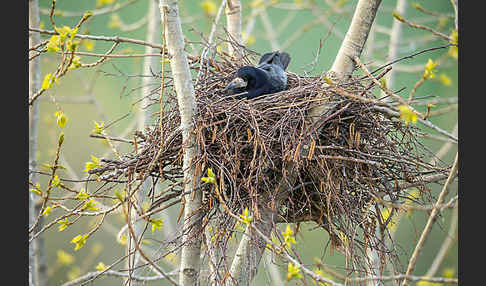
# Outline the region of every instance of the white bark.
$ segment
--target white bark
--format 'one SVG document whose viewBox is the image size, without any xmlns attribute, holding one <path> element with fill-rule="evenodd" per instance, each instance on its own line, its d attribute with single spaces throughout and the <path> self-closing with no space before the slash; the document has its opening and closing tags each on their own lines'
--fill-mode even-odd
<svg viewBox="0 0 486 286">
<path fill-rule="evenodd" d="M 242 24 L 241 9 L 242 11 L 240 0 L 226 0 L 227 2 L 226 8 L 225 10 L 227 22 L 227 31 L 236 42 L 242 44 L 242 34 L 241 32 L 242 28 Z M 228 45 L 228 48 L 230 55 L 236 56 L 236 51 L 234 50 L 232 45 Z"/>
<path fill-rule="evenodd" d="M 354 57 L 360 57 L 369 34 L 379 6 L 382 0 L 360 0 L 357 5 L 349 28 L 342 43 L 337 55 L 329 72 L 329 77 L 334 81 L 345 81 L 350 77 L 356 65 L 354 61 Z M 327 111 L 329 106 L 326 103 L 326 99 L 322 99 L 324 100 L 310 111 L 309 117 L 312 121 L 316 120 Z"/>
<path fill-rule="evenodd" d="M 249 285 L 252 280 L 256 275 L 258 270 L 258 266 L 261 260 L 266 244 L 265 240 L 256 234 L 254 230 L 250 227 L 247 227 L 242 237 L 232 263 L 230 270 L 231 277 L 227 281 L 227 285 Z M 271 210 L 265 210 L 261 209 L 261 220 L 254 221 L 254 227 L 255 227 L 266 236 L 269 237 L 273 226 L 272 222 L 273 220 L 273 215 Z"/>
<path fill-rule="evenodd" d="M 398 20 L 394 19 L 391 31 L 390 41 L 387 59 L 387 63 L 398 57 L 399 53 L 398 53 L 400 45 L 400 41 L 402 36 L 402 28 L 404 24 Z M 396 69 L 391 69 L 385 76 L 386 84 L 388 89 L 393 90 L 394 86 L 394 82 L 396 71 Z M 395 11 L 404 17 L 405 15 L 408 2 L 405 0 L 397 0 Z M 386 95 L 383 91 L 382 96 Z"/>
<path fill-rule="evenodd" d="M 39 265 L 44 265 L 46 268 L 46 263 L 39 260 L 39 252 L 36 253 L 36 250 L 43 254 L 43 245 L 42 240 L 36 239 L 29 244 L 29 284 L 34 285 L 47 285 L 47 269 L 39 269 Z M 29 108 L 29 170 L 37 170 L 37 165 L 36 158 L 38 146 L 38 124 L 40 113 L 39 101 L 35 101 Z M 41 84 L 40 55 L 29 62 L 29 91 L 28 98 L 30 98 L 40 90 Z M 29 0 L 29 27 L 39 27 L 40 22 L 39 17 L 39 11 L 38 0 Z M 35 201 L 36 198 L 34 194 L 29 192 L 29 229 L 35 221 L 36 212 Z M 32 47 L 40 43 L 40 33 L 29 33 L 29 47 Z M 36 173 L 31 173 L 29 178 L 35 185 L 38 181 Z M 45 259 L 45 256 L 40 256 L 41 259 Z"/>
<path fill-rule="evenodd" d="M 346 34 L 342 44 L 330 70 L 336 74 L 338 80 L 345 80 L 350 76 L 355 66 L 354 57 L 358 57 L 360 56 L 366 41 L 378 8 L 382 0 L 360 0 L 357 5 L 349 28 Z"/>
<path fill-rule="evenodd" d="M 451 0 L 451 3 L 453 6 L 455 14 L 455 28 L 457 32 L 458 30 L 458 0 Z"/>
<path fill-rule="evenodd" d="M 201 218 L 197 211 L 201 205 L 201 192 L 194 189 L 199 184 L 199 177 L 192 166 L 192 161 L 198 152 L 193 132 L 193 118 L 196 108 L 194 90 L 188 63 L 184 49 L 185 44 L 183 37 L 177 0 L 161 0 L 159 6 L 163 25 L 165 29 L 164 33 L 170 59 L 171 72 L 174 79 L 175 88 L 177 95 L 181 122 L 184 156 L 183 160 L 184 180 L 184 186 L 186 195 L 184 196 L 185 202 L 182 243 L 179 283 L 181 286 L 188 285 L 199 285 L 200 260 L 201 244 Z"/>
</svg>

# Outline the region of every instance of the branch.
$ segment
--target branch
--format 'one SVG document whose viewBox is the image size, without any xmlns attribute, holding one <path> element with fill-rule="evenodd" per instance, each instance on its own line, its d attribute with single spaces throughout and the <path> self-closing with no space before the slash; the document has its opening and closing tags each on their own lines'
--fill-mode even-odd
<svg viewBox="0 0 486 286">
<path fill-rule="evenodd" d="M 141 251 L 139 244 L 141 242 L 146 226 L 141 221 L 137 222 L 139 215 L 134 207 L 129 209 L 127 220 L 131 235 L 133 232 L 134 243 L 127 243 L 127 253 L 134 252 L 133 258 L 129 256 L 127 260 L 127 265 L 130 270 L 130 280 L 132 275 L 140 275 L 143 268 L 138 267 L 141 261 L 141 257 L 150 263 L 152 267 L 158 270 L 156 265 Z M 140 91 L 140 102 L 141 106 L 137 113 L 137 130 L 144 130 L 145 126 L 151 123 L 150 115 L 156 111 L 156 105 L 150 105 L 150 85 L 157 82 L 151 77 L 143 77 L 141 81 L 142 87 Z M 157 0 L 149 0 L 147 16 L 142 18 L 147 19 L 146 42 L 157 42 L 160 34 L 160 17 Z M 145 178 L 139 190 L 135 195 L 139 205 L 142 205 L 144 201 L 148 198 L 148 194 L 150 190 L 150 181 Z M 160 66 L 160 59 L 153 57 L 146 57 L 143 62 L 142 73 L 149 73 L 154 68 Z M 156 53 L 156 49 L 145 45 L 145 54 Z M 169 279 L 172 284 L 176 283 Z M 139 240 L 135 239 L 139 237 Z"/>
<path fill-rule="evenodd" d="M 438 36 L 450 42 L 454 41 L 453 40 L 450 36 L 447 35 L 437 31 L 429 27 L 417 24 L 412 23 L 404 19 L 401 15 L 397 14 L 394 14 L 394 18 L 401 22 L 402 22 L 414 28 L 425 30 L 430 32 L 437 36 Z"/>
<path fill-rule="evenodd" d="M 458 219 L 458 210 L 459 209 L 455 208 L 451 219 L 449 231 L 446 236 L 440 249 L 426 274 L 426 276 L 434 276 L 437 271 L 444 258 L 445 258 L 448 251 L 452 245 L 454 241 L 456 241 L 455 233 L 456 231 Z"/>
<path fill-rule="evenodd" d="M 129 277 L 129 274 L 112 270 L 108 270 L 104 272 L 102 271 L 97 271 L 88 273 L 74 280 L 62 284 L 62 286 L 72 286 L 77 285 L 90 280 L 95 277 L 102 275 L 106 276 L 121 277 Z M 179 270 L 175 270 L 170 273 L 166 274 L 168 276 L 157 275 L 159 276 L 141 276 L 131 275 L 131 278 L 136 281 L 154 281 L 166 279 L 170 276 L 176 276 Z"/>
<path fill-rule="evenodd" d="M 114 12 L 120 9 L 137 1 L 139 0 L 128 0 L 121 4 L 117 3 L 118 4 L 110 6 L 103 8 L 97 9 L 92 11 L 93 15 L 93 16 L 105 14 Z M 61 11 L 58 9 L 56 9 L 58 14 L 61 14 L 58 16 L 67 17 L 79 17 L 84 15 L 84 12 L 79 12 Z M 49 15 L 51 10 L 43 9 L 41 7 L 40 12 L 43 14 Z"/>
<path fill-rule="evenodd" d="M 431 213 L 428 220 L 411 257 L 407 268 L 406 275 L 411 275 L 415 267 L 418 257 L 425 242 L 431 230 L 432 226 L 435 222 L 439 213 L 439 208 L 434 208 Z M 448 192 L 448 188 L 454 176 L 457 169 L 458 161 L 458 153 L 457 153 L 452 167 L 448 177 L 436 202 L 436 206 L 442 204 Z M 408 281 L 409 280 L 405 279 L 403 285 L 404 286 L 408 285 Z"/>
</svg>

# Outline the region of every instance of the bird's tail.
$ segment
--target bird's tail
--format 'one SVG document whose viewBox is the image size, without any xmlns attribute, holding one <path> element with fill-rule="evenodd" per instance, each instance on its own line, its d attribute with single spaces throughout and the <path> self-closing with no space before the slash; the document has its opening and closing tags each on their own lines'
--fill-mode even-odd
<svg viewBox="0 0 486 286">
<path fill-rule="evenodd" d="M 280 53 L 279 51 L 275 51 L 273 52 L 265 53 L 261 58 L 258 65 L 260 66 L 264 64 L 277 64 L 281 66 L 284 70 L 286 69 L 290 61 L 290 56 L 288 53 L 284 53 L 286 52 Z"/>
</svg>

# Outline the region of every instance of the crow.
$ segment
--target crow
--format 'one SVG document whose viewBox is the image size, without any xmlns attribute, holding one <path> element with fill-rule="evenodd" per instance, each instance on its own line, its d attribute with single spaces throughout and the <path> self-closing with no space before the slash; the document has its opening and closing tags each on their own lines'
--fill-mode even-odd
<svg viewBox="0 0 486 286">
<path fill-rule="evenodd" d="M 285 71 L 290 61 L 290 55 L 284 52 L 275 51 L 273 52 L 267 53 L 262 56 L 257 66 L 244 66 L 239 68 L 236 74 L 236 78 L 229 83 L 223 90 L 224 95 L 232 95 L 244 93 L 240 95 L 250 99 L 266 94 L 270 94 L 284 90 L 287 86 L 287 76 Z"/>
</svg>

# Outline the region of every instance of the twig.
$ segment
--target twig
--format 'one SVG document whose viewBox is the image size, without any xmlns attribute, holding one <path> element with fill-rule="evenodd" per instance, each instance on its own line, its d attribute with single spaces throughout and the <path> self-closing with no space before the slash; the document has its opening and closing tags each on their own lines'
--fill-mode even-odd
<svg viewBox="0 0 486 286">
<path fill-rule="evenodd" d="M 434 47 L 425 49 L 407 56 L 401 57 L 385 64 L 377 68 L 370 72 L 372 74 L 373 74 L 382 69 L 386 67 L 394 64 L 398 62 L 406 59 L 410 59 L 414 57 L 423 53 L 435 50 L 447 48 L 451 46 L 458 46 L 455 44 L 450 43 L 443 46 Z M 363 77 L 359 79 L 363 79 L 367 77 L 365 76 L 363 76 Z"/>
<path fill-rule="evenodd" d="M 448 251 L 457 237 L 454 235 L 456 231 L 458 219 L 458 209 L 456 208 L 453 212 L 450 224 L 449 230 L 442 244 L 442 245 L 435 258 L 426 274 L 426 276 L 434 276 L 437 271 L 444 258 L 445 258 Z"/>
<path fill-rule="evenodd" d="M 439 213 L 439 208 L 434 208 L 431 213 L 428 220 L 411 257 L 407 268 L 406 275 L 411 275 L 415 267 L 418 257 L 427 238 L 430 232 L 432 227 L 436 220 Z M 443 201 L 448 192 L 448 188 L 454 176 L 457 169 L 458 163 L 458 153 L 457 153 L 452 167 L 448 177 L 443 187 L 438 199 L 437 198 L 436 206 L 440 205 Z M 403 286 L 406 286 L 408 283 L 408 278 L 405 278 Z"/>
<path fill-rule="evenodd" d="M 421 281 L 427 281 L 437 283 L 458 283 L 458 278 L 434 277 L 417 276 L 402 274 L 399 275 L 391 276 L 378 276 L 362 278 L 356 278 L 348 279 L 348 281 L 354 281 L 358 282 L 372 280 L 379 281 L 400 280 Z"/>
<path fill-rule="evenodd" d="M 356 63 L 371 80 L 384 92 L 389 96 L 392 97 L 399 102 L 404 105 L 405 105 L 421 117 L 424 118 L 424 115 L 417 111 L 406 102 L 399 96 L 393 93 L 392 91 L 385 87 L 375 78 L 373 76 L 361 61 L 358 56 L 353 59 Z"/>
<path fill-rule="evenodd" d="M 97 277 L 101 275 L 105 276 L 122 277 L 128 277 L 130 274 L 112 270 L 104 271 L 97 271 L 88 273 L 74 280 L 62 284 L 62 286 L 72 286 L 77 285 L 92 279 L 92 278 Z M 170 276 L 174 276 L 178 275 L 178 270 L 175 270 L 166 274 L 166 276 L 161 275 L 155 276 L 140 276 L 132 275 L 131 278 L 137 281 L 154 281 L 166 279 Z"/>
<path fill-rule="evenodd" d="M 106 7 L 104 8 L 97 9 L 92 11 L 93 15 L 93 16 L 105 14 L 114 12 L 128 5 L 132 4 L 139 0 L 128 0 L 123 3 Z M 85 13 L 76 12 L 64 11 L 60 11 L 58 8 L 58 13 L 60 13 L 60 16 L 65 17 L 78 17 L 83 15 Z M 49 10 L 40 8 L 40 13 L 49 15 L 48 14 L 50 13 Z"/>
<path fill-rule="evenodd" d="M 159 49 L 162 50 L 162 46 L 154 43 L 150 43 L 140 40 L 116 36 L 111 37 L 107 36 L 99 36 L 89 35 L 77 34 L 74 36 L 75 38 L 105 41 L 120 43 L 124 42 L 129 43 L 137 44 Z M 55 35 L 59 34 L 56 31 L 39 29 L 31 27 L 29 27 L 29 31 L 41 33 L 42 34 Z"/>
<path fill-rule="evenodd" d="M 93 138 L 108 139 L 114 141 L 124 142 L 127 143 L 133 144 L 135 143 L 131 140 L 123 138 L 111 137 L 111 136 L 96 134 L 90 134 L 89 136 Z"/>
<path fill-rule="evenodd" d="M 453 39 L 447 35 L 437 31 L 429 27 L 417 24 L 412 23 L 404 19 L 402 16 L 398 15 L 394 17 L 394 18 L 401 22 L 406 24 L 414 28 L 425 30 L 430 32 L 437 36 L 438 36 L 452 43 Z"/>
</svg>

